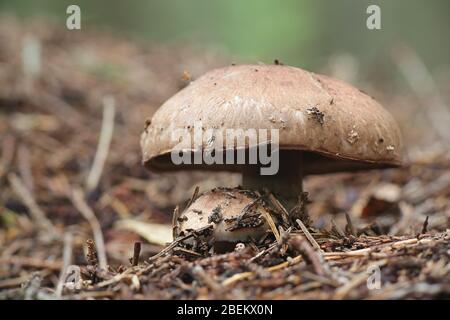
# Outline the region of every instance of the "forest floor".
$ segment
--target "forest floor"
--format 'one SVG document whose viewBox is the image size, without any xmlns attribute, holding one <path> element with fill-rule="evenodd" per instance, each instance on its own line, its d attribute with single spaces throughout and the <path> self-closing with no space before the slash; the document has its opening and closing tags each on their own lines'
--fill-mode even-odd
<svg viewBox="0 0 450 320">
<path fill-rule="evenodd" d="M 187 247 L 182 237 L 171 243 L 171 216 L 176 205 L 184 206 L 198 186 L 201 192 L 220 186 L 232 186 L 239 183 L 239 177 L 230 174 L 178 173 L 159 175 L 148 172 L 141 164 L 139 137 L 146 121 L 163 101 L 186 85 L 189 80 L 214 67 L 232 62 L 217 51 L 193 47 L 144 44 L 99 32 L 72 32 L 41 23 L 25 23 L 3 16 L 0 23 L 0 299 L 367 299 L 429 299 L 450 298 L 450 151 L 447 144 L 438 141 L 409 148 L 404 167 L 396 169 L 308 177 L 304 183 L 309 197 L 302 204 L 305 214 L 288 228 L 275 230 L 262 241 L 239 246 L 231 253 L 198 252 Z M 406 145 L 412 145 L 419 129 L 413 125 L 403 125 Z M 418 106 L 415 97 L 402 97 L 405 105 Z M 396 118 L 410 124 L 407 116 L 396 110 Z M 399 101 L 392 97 L 383 97 L 383 101 Z"/>
</svg>

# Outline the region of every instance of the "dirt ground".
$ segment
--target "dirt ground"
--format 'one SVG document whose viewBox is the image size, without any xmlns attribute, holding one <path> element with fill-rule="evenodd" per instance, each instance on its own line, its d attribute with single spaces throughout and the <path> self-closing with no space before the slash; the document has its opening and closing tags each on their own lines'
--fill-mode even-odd
<svg viewBox="0 0 450 320">
<path fill-rule="evenodd" d="M 360 299 L 430 299 L 450 297 L 450 149 L 427 122 L 420 99 L 411 92 L 396 93 L 388 89 L 391 84 L 385 81 L 379 86 L 371 84 L 371 94 L 387 105 L 397 106 L 390 109 L 402 127 L 407 148 L 405 166 L 397 169 L 307 177 L 304 188 L 309 193 L 299 202 L 300 221 L 273 232 L 260 242 L 238 246 L 232 253 L 216 254 L 187 247 L 182 237 L 166 247 L 174 206 L 184 207 L 198 185 L 200 192 L 221 186 L 237 186 L 240 177 L 231 174 L 191 173 L 182 172 L 160 175 L 148 172 L 141 164 L 139 137 L 146 121 L 162 102 L 198 76 L 211 68 L 236 62 L 217 51 L 187 45 L 167 46 L 140 43 L 103 32 L 69 32 L 38 22 L 25 24 L 9 17 L 2 17 L 0 26 L 0 299 Z M 110 146 L 102 149 L 108 139 L 108 128 L 112 139 Z M 102 155 L 107 158 L 102 167 Z"/>
</svg>

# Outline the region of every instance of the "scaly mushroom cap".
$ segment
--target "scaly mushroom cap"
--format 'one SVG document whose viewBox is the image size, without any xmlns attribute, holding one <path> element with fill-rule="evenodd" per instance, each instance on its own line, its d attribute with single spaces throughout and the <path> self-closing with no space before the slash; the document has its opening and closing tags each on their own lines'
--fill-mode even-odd
<svg viewBox="0 0 450 320">
<path fill-rule="evenodd" d="M 144 164 L 150 169 L 157 171 L 165 170 L 196 169 L 196 165 L 175 165 L 171 162 L 170 153 L 177 150 L 178 140 L 173 139 L 172 134 L 174 128 L 185 128 L 193 137 L 195 121 L 201 121 L 205 129 L 279 129 L 279 150 L 300 150 L 304 152 L 304 174 L 320 173 L 359 169 L 381 168 L 400 165 L 402 145 L 400 131 L 392 116 L 376 101 L 356 88 L 338 80 L 290 66 L 276 65 L 239 65 L 212 70 L 190 84 L 165 102 L 154 115 L 141 137 Z M 233 171 L 242 170 L 238 166 L 220 165 L 204 165 L 200 169 L 213 169 Z M 184 151 L 198 152 L 214 146 L 214 138 L 203 142 L 201 148 L 185 148 Z M 270 135 L 264 142 L 261 136 L 258 143 L 270 142 Z M 245 148 L 254 147 L 246 142 Z"/>
<path fill-rule="evenodd" d="M 258 240 L 270 228 L 261 212 L 270 213 L 258 199 L 255 193 L 250 191 L 233 188 L 218 188 L 205 193 L 201 195 L 180 214 L 177 223 L 178 232 L 181 234 L 194 230 L 198 230 L 211 225 L 213 226 L 212 236 L 214 239 L 214 245 L 230 242 L 229 243 L 243 242 L 253 239 Z"/>
</svg>

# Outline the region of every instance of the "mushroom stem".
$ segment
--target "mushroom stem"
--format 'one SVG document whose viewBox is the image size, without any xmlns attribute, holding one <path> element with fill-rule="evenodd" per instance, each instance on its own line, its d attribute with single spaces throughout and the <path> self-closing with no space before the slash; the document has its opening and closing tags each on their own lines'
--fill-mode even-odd
<svg viewBox="0 0 450 320">
<path fill-rule="evenodd" d="M 255 190 L 261 191 L 265 188 L 272 192 L 280 201 L 289 212 L 297 203 L 298 197 L 303 190 L 302 185 L 303 174 L 302 153 L 297 151 L 281 151 L 279 159 L 279 171 L 274 175 L 261 175 L 259 166 L 247 166 L 243 171 L 242 185 L 244 189 Z"/>
</svg>

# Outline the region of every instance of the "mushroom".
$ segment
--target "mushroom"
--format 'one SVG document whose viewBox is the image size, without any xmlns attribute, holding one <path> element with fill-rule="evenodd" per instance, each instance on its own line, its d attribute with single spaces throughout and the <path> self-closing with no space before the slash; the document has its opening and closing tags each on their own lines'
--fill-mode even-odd
<svg viewBox="0 0 450 320">
<path fill-rule="evenodd" d="M 143 164 L 152 171 L 165 171 L 191 169 L 232 171 L 242 173 L 242 188 L 257 191 L 268 189 L 277 197 L 288 210 L 295 206 L 299 194 L 303 191 L 302 182 L 305 175 L 393 167 L 400 165 L 402 145 L 400 131 L 392 116 L 374 99 L 361 91 L 339 80 L 286 65 L 235 65 L 210 71 L 191 83 L 164 103 L 147 124 L 141 138 Z M 237 152 L 243 149 L 247 151 L 246 160 L 250 151 L 265 144 L 272 145 L 272 150 L 279 158 L 279 171 L 272 175 L 262 175 L 261 170 L 264 166 L 260 164 L 213 163 L 205 164 L 173 163 L 170 153 L 182 151 L 186 154 L 197 155 L 216 148 L 220 141 L 225 147 L 222 152 Z M 198 133 L 195 123 L 202 123 L 201 133 L 207 136 L 200 144 L 190 143 L 180 148 L 180 141 L 173 137 L 173 127 L 181 128 L 193 138 Z M 230 128 L 239 130 L 231 144 L 223 143 L 228 137 L 223 131 Z M 258 129 L 273 129 L 279 135 L 278 145 L 273 133 L 262 135 Z M 245 131 L 256 129 L 258 140 L 254 141 L 245 136 Z M 246 142 L 243 146 L 238 144 L 239 139 Z"/>
<path fill-rule="evenodd" d="M 267 222 L 264 217 L 271 212 L 261 200 L 263 199 L 252 191 L 235 188 L 218 188 L 207 192 L 194 199 L 190 205 L 185 209 L 176 222 L 176 229 L 179 234 L 183 235 L 187 232 L 198 230 L 204 228 L 209 225 L 213 226 L 213 243 L 215 251 L 227 251 L 234 248 L 236 242 L 246 242 L 252 239 L 260 239 L 269 229 Z M 205 238 L 208 241 L 212 238 Z"/>
</svg>

